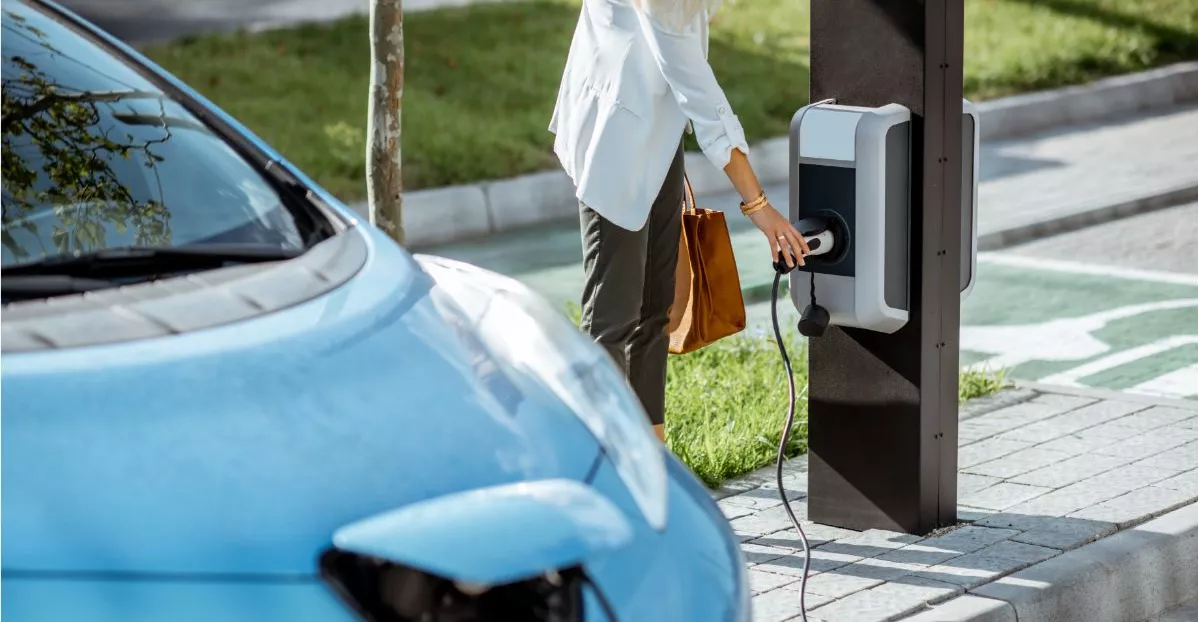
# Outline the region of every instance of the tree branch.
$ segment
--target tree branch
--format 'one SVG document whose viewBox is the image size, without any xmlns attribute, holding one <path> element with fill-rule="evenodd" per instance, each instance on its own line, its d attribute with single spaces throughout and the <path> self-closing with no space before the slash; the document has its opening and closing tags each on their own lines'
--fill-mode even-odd
<svg viewBox="0 0 1198 622">
<path fill-rule="evenodd" d="M 15 104 L 16 110 L 5 111 L 3 126 L 7 130 L 13 124 L 34 116 L 49 109 L 56 104 L 65 103 L 87 103 L 116 102 L 124 99 L 135 98 L 151 98 L 160 99 L 163 94 L 150 91 L 130 91 L 92 92 L 85 91 L 76 94 L 54 93 L 44 96 L 29 104 Z"/>
</svg>

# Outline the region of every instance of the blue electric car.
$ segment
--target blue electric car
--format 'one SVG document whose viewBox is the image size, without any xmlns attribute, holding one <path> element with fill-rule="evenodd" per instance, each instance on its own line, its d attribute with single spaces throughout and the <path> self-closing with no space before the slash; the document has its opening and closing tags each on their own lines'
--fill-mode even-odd
<svg viewBox="0 0 1198 622">
<path fill-rule="evenodd" d="M 645 417 L 614 365 L 560 314 L 517 282 L 465 264 L 410 254 L 346 209 L 243 127 L 146 59 L 55 5 L 29 0 L 3 0 L 2 445 L 2 618 L 15 621 L 128 622 L 574 620 L 741 621 L 750 614 L 739 544 L 705 489 L 656 443 Z"/>
</svg>

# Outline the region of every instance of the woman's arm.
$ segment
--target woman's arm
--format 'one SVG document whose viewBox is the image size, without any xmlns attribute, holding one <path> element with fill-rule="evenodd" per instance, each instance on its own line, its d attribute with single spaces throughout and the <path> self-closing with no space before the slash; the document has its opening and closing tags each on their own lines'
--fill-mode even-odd
<svg viewBox="0 0 1198 622">
<path fill-rule="evenodd" d="M 745 153 L 736 148 L 730 155 L 729 160 L 724 170 L 730 181 L 740 196 L 743 203 L 748 204 L 756 199 L 763 193 L 763 189 Z"/>
<path fill-rule="evenodd" d="M 778 259 L 780 250 L 786 252 L 782 255 L 788 266 L 793 267 L 796 262 L 801 266 L 805 264 L 803 257 L 809 250 L 802 236 L 789 221 L 770 204 L 745 154 L 738 149 L 734 149 L 730 155 L 728 163 L 724 168 L 725 173 L 742 199 L 741 207 L 748 206 L 748 217 L 768 239 L 772 258 Z M 754 211 L 753 206 L 756 201 L 758 208 Z"/>
<path fill-rule="evenodd" d="M 768 238 L 772 259 L 778 259 L 780 249 L 788 266 L 804 264 L 802 256 L 809 251 L 802 237 L 786 218 L 770 205 L 747 157 L 748 147 L 742 125 L 734 113 L 703 52 L 701 21 L 682 31 L 665 28 L 646 12 L 637 9 L 638 19 L 654 59 L 680 107 L 692 123 L 699 146 L 712 164 L 724 171 L 740 195 L 747 216 Z M 706 15 L 697 15 L 696 20 L 706 19 Z"/>
</svg>

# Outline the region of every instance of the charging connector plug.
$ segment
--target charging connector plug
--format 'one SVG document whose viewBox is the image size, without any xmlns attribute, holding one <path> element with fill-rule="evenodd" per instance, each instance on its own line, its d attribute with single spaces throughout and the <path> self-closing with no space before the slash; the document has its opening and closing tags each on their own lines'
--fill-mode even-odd
<svg viewBox="0 0 1198 622">
<path fill-rule="evenodd" d="M 830 254 L 836 249 L 837 237 L 834 222 L 828 218 L 814 217 L 799 220 L 795 225 L 807 244 L 810 251 L 807 256 L 812 257 Z M 823 335 L 830 323 L 830 315 L 827 309 L 817 304 L 815 294 L 815 273 L 811 271 L 810 282 L 810 303 L 802 312 L 798 327 L 800 334 L 807 337 L 818 337 Z M 789 272 L 789 268 L 775 261 L 775 270 L 782 274 Z"/>
</svg>

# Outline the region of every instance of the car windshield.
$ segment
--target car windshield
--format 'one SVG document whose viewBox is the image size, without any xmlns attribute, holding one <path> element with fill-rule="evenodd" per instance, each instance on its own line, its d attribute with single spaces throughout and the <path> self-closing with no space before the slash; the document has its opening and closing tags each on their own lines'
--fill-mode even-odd
<svg viewBox="0 0 1198 622">
<path fill-rule="evenodd" d="M 21 2 L 5 0 L 3 8 L 3 69 L 3 174 L 2 265 L 8 267 L 62 255 L 78 255 L 111 248 L 225 245 L 254 245 L 286 251 L 304 249 L 308 240 L 276 187 L 219 135 L 135 67 L 52 16 Z"/>
</svg>

